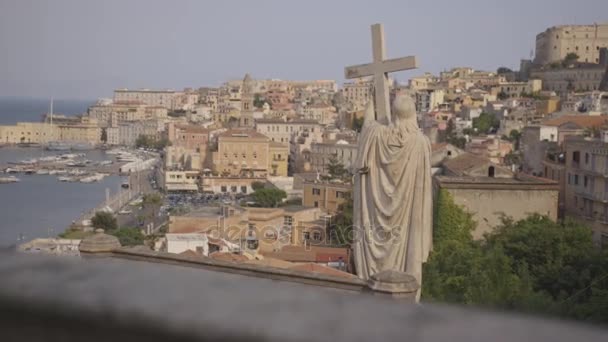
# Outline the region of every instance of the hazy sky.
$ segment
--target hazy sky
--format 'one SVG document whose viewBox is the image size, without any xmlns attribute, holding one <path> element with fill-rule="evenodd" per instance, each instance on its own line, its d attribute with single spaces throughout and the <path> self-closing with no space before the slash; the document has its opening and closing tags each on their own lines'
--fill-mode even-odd
<svg viewBox="0 0 608 342">
<path fill-rule="evenodd" d="M 438 0 L 434 1 L 326 0 L 229 1 L 133 0 L 0 0 L 0 96 L 19 96 L 93 99 L 111 96 L 113 89 L 119 87 L 173 88 L 215 86 L 228 79 L 241 78 L 248 71 L 255 78 L 310 79 L 335 79 L 342 83 L 344 66 L 371 61 L 370 23 L 384 23 L 388 56 L 392 58 L 415 54 L 419 57 L 420 70 L 396 74 L 400 81 L 425 71 L 435 72 L 455 66 L 471 66 L 475 68 L 493 70 L 502 65 L 517 68 L 520 59 L 529 57 L 537 33 L 552 25 L 608 22 L 608 0 Z"/>
</svg>

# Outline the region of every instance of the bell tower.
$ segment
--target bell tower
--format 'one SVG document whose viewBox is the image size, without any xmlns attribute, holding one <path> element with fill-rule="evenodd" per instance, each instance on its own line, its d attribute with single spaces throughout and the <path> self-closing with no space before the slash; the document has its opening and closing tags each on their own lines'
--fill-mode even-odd
<svg viewBox="0 0 608 342">
<path fill-rule="evenodd" d="M 254 122 L 253 117 L 254 106 L 253 81 L 250 75 L 247 73 L 243 80 L 241 94 L 241 105 L 240 126 L 245 127 L 253 127 Z"/>
</svg>

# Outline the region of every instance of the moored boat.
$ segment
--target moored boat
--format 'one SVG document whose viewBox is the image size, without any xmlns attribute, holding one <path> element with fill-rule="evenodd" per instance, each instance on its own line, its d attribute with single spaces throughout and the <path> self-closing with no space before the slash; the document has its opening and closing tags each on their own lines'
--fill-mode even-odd
<svg viewBox="0 0 608 342">
<path fill-rule="evenodd" d="M 16 183 L 20 181 L 20 179 L 14 176 L 8 176 L 6 177 L 0 177 L 0 184 Z"/>
</svg>

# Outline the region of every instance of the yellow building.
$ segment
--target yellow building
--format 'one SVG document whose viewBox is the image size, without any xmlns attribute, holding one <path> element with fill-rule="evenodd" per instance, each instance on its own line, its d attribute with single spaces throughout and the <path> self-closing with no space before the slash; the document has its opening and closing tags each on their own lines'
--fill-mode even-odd
<svg viewBox="0 0 608 342">
<path fill-rule="evenodd" d="M 285 144 L 270 141 L 269 144 L 270 157 L 269 162 L 270 163 L 268 168 L 270 176 L 288 176 L 288 165 L 289 147 Z"/>
<path fill-rule="evenodd" d="M 261 134 L 251 130 L 230 130 L 218 136 L 218 151 L 213 153 L 213 161 L 214 171 L 223 175 L 264 177 L 273 173 L 273 158 L 280 159 L 278 155 L 284 156 L 286 165 L 288 152 L 284 152 L 278 146 L 274 146 L 271 153 L 271 142 L 269 138 Z M 282 161 L 277 160 L 276 175 L 280 175 L 279 171 Z"/>
<path fill-rule="evenodd" d="M 167 191 L 198 191 L 201 177 L 199 171 L 164 171 L 164 189 Z"/>
<path fill-rule="evenodd" d="M 93 144 L 97 144 L 101 143 L 101 129 L 98 125 L 97 120 L 86 117 L 82 117 L 80 124 L 60 125 L 58 127 L 59 140 L 69 142 L 83 142 Z"/>
<path fill-rule="evenodd" d="M 560 110 L 561 108 L 560 104 L 561 106 L 560 98 L 556 96 L 553 96 L 536 102 L 536 110 L 539 115 L 544 116 L 555 112 Z"/>
<path fill-rule="evenodd" d="M 303 184 L 303 206 L 308 207 L 315 207 L 320 209 L 329 213 L 336 213 L 341 205 L 345 202 L 349 194 L 352 190 L 352 185 L 350 184 L 323 182 L 307 182 Z"/>
<path fill-rule="evenodd" d="M 56 125 L 52 125 L 40 122 L 20 122 L 15 125 L 10 125 L 0 126 L 0 143 L 8 144 L 31 143 L 42 144 L 57 140 L 59 131 Z"/>
</svg>

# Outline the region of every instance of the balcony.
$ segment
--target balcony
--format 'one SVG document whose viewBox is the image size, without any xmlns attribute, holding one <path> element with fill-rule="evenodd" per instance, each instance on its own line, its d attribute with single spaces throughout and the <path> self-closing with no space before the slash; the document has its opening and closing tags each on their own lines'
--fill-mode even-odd
<svg viewBox="0 0 608 342">
<path fill-rule="evenodd" d="M 583 190 L 575 190 L 575 194 L 578 196 L 588 199 L 605 203 L 608 203 L 608 193 L 606 192 L 594 192 L 582 189 Z"/>
</svg>

